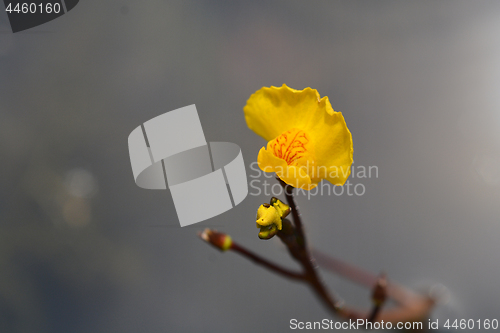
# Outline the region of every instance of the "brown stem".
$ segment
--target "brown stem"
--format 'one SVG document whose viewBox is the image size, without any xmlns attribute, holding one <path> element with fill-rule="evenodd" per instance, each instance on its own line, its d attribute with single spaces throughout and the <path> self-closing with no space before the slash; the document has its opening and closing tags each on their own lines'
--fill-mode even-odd
<svg viewBox="0 0 500 333">
<path fill-rule="evenodd" d="M 381 312 L 379 308 L 375 314 L 377 322 L 383 320 L 386 322 L 404 322 L 421 320 L 427 316 L 435 304 L 435 300 L 427 296 L 423 296 L 415 293 L 405 287 L 392 282 L 387 282 L 387 297 L 391 299 L 397 303 L 398 307 Z M 312 250 L 319 265 L 323 268 L 336 273 L 348 279 L 366 287 L 371 288 L 377 283 L 377 276 L 362 269 L 336 258 L 334 258 L 316 250 Z"/>
<path fill-rule="evenodd" d="M 380 311 L 382 307 L 379 305 L 374 305 L 374 306 L 371 313 L 370 314 L 367 320 L 368 322 L 372 322 L 373 323 L 377 317 L 380 312 Z"/>
<path fill-rule="evenodd" d="M 301 274 L 278 266 L 255 254 L 234 242 L 229 248 L 260 265 L 288 278 L 302 281 L 308 284 L 328 309 L 343 319 L 367 319 L 370 323 L 376 320 L 395 323 L 421 320 L 425 318 L 436 303 L 432 298 L 418 295 L 403 287 L 386 281 L 384 276 L 379 277 L 338 259 L 330 257 L 318 251 L 312 251 L 322 267 L 337 273 L 357 283 L 371 288 L 375 286 L 373 297 L 374 306 L 371 312 L 367 314 L 344 307 L 341 302 L 332 296 L 319 277 L 311 251 L 308 249 L 301 219 L 293 195 L 293 188 L 278 179 L 285 191 L 286 198 L 291 210 L 295 227 L 287 220 L 283 220 L 283 229 L 276 234 L 287 247 L 292 257 L 300 263 L 303 269 Z M 201 237 L 224 251 L 224 243 L 222 238 L 217 242 L 220 237 L 220 233 L 209 232 L 207 237 Z M 394 300 L 400 306 L 396 308 L 380 312 L 386 296 Z M 381 281 L 383 284 L 383 298 L 381 302 L 381 295 L 374 292 L 381 287 Z M 206 239 L 210 234 L 212 238 Z"/>
<path fill-rule="evenodd" d="M 381 274 L 378 278 L 372 292 L 372 300 L 374 305 L 372 310 L 367 320 L 372 323 L 375 321 L 383 306 L 386 301 L 387 297 L 387 280 L 385 274 Z"/>
<path fill-rule="evenodd" d="M 305 280 L 306 276 L 302 273 L 294 272 L 270 262 L 263 258 L 257 255 L 238 244 L 233 241 L 230 249 L 242 255 L 258 264 L 267 268 L 271 270 L 288 278 L 298 280 Z"/>
<path fill-rule="evenodd" d="M 325 269 L 330 270 L 350 280 L 366 287 L 371 288 L 375 284 L 377 280 L 377 276 L 369 272 L 367 272 L 361 269 L 341 260 L 325 254 L 315 249 L 310 249 L 319 266 Z"/>
<path fill-rule="evenodd" d="M 279 266 L 255 254 L 249 250 L 238 244 L 233 241 L 231 246 L 229 249 L 238 253 L 260 265 L 265 267 L 279 274 L 288 278 L 305 282 L 309 285 L 324 304 L 328 308 L 334 313 L 346 319 L 354 319 L 365 318 L 365 316 L 360 313 L 342 306 L 340 302 L 331 297 L 319 278 L 316 271 L 311 262 L 309 264 L 305 264 L 306 261 L 299 260 L 304 269 L 304 273 L 294 272 Z M 278 234 L 283 240 L 284 235 L 279 233 Z"/>
<path fill-rule="evenodd" d="M 293 196 L 293 187 L 287 184 L 280 179 L 276 178 L 281 185 L 283 186 L 286 199 L 287 199 L 288 205 L 292 208 L 291 211 L 294 223 L 296 230 L 297 241 L 301 247 L 306 248 L 306 241 L 305 234 L 299 212 Z"/>
<path fill-rule="evenodd" d="M 318 263 L 318 265 L 324 269 L 329 270 L 351 281 L 371 289 L 377 282 L 378 277 L 375 275 L 351 264 L 334 257 L 327 255 L 322 252 L 312 248 L 312 252 Z M 408 304 L 409 300 L 418 296 L 419 296 L 412 291 L 400 285 L 391 282 L 387 282 L 387 296 L 400 305 L 404 305 Z"/>
<path fill-rule="evenodd" d="M 314 260 L 307 246 L 303 225 L 293 194 L 293 187 L 287 184 L 280 179 L 276 178 L 283 187 L 288 204 L 291 208 L 291 211 L 295 227 L 295 233 L 296 243 L 285 242 L 294 258 L 300 262 L 304 270 L 307 277 L 307 281 L 311 287 L 328 309 L 344 318 L 358 319 L 366 317 L 357 312 L 342 306 L 342 302 L 334 297 L 326 288 L 320 278 L 314 264 Z"/>
</svg>

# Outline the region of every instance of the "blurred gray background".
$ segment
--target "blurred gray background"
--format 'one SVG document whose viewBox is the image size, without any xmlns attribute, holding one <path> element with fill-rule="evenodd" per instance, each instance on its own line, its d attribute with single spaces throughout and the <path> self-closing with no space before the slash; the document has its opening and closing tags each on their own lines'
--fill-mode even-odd
<svg viewBox="0 0 500 333">
<path fill-rule="evenodd" d="M 180 228 L 169 191 L 146 191 L 134 185 L 127 147 L 127 135 L 140 124 L 162 113 L 196 103 L 207 141 L 230 141 L 241 146 L 249 175 L 257 174 L 249 168 L 265 142 L 246 127 L 242 109 L 248 97 L 260 87 L 286 84 L 298 90 L 309 86 L 329 97 L 335 111 L 342 111 L 353 136 L 355 166 L 378 166 L 379 178 L 351 179 L 352 184 L 362 183 L 366 189 L 364 196 L 297 197 L 312 246 L 376 273 L 384 270 L 391 279 L 423 292 L 438 282 L 449 290 L 449 301 L 437 307 L 432 318 L 500 319 L 500 241 L 500 1 L 146 1 L 83 1 L 69 13 L 56 20 L 24 32 L 12 34 L 3 9 L 0 20 L 0 332 L 288 332 L 291 317 L 305 322 L 332 317 L 305 286 L 283 279 L 231 253 L 220 253 L 198 239 L 196 233 L 209 225 L 228 234 L 256 252 L 289 267 L 297 267 L 278 240 L 259 241 L 254 220 L 257 207 L 270 197 L 250 195 L 235 209 L 191 227 Z M 326 273 L 324 279 L 350 305 L 369 307 L 369 291 Z"/>
</svg>

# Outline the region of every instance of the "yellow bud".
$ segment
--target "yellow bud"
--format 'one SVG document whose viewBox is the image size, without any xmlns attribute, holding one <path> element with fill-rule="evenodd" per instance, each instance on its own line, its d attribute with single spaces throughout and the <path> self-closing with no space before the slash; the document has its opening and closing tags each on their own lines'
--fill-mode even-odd
<svg viewBox="0 0 500 333">
<path fill-rule="evenodd" d="M 261 239 L 269 239 L 275 236 L 278 230 L 277 229 L 276 225 L 269 225 L 271 226 L 261 227 L 258 236 Z"/>
<path fill-rule="evenodd" d="M 282 219 L 286 217 L 290 212 L 291 211 L 290 207 L 275 197 L 272 197 L 271 200 L 271 205 L 275 208 Z"/>
<path fill-rule="evenodd" d="M 282 221 L 280 215 L 274 206 L 267 204 L 263 204 L 258 208 L 256 222 L 258 228 L 263 227 L 274 225 L 280 230 L 282 229 Z"/>
</svg>

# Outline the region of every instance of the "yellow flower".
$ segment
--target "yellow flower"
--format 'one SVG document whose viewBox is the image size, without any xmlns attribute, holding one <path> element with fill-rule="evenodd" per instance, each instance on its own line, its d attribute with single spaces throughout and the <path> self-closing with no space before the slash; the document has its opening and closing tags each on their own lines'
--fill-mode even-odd
<svg viewBox="0 0 500 333">
<path fill-rule="evenodd" d="M 286 183 L 295 187 L 309 190 L 315 187 L 323 178 L 335 185 L 343 185 L 350 174 L 350 167 L 353 161 L 353 150 L 351 134 L 341 113 L 334 111 L 327 96 L 321 98 L 317 90 L 309 88 L 302 90 L 295 90 L 285 85 L 281 87 L 264 87 L 251 95 L 244 109 L 245 116 L 248 127 L 268 141 L 267 149 L 263 147 L 258 153 L 258 165 L 264 172 L 274 172 Z"/>
<path fill-rule="evenodd" d="M 282 202 L 274 196 L 271 200 L 271 204 L 266 203 L 260 206 L 257 211 L 256 224 L 260 231 L 258 235 L 260 239 L 269 239 L 273 237 L 278 231 L 278 230 L 282 230 L 282 219 L 286 217 L 290 212 L 290 207 Z"/>
</svg>

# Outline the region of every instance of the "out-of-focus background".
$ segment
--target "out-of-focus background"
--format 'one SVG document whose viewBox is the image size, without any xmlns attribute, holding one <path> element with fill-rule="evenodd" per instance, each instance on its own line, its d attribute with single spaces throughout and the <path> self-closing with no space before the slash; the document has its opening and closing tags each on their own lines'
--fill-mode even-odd
<svg viewBox="0 0 500 333">
<path fill-rule="evenodd" d="M 260 241 L 254 221 L 257 206 L 270 198 L 253 190 L 244 202 L 229 212 L 190 227 L 180 228 L 169 191 L 142 190 L 134 184 L 126 139 L 135 127 L 159 114 L 196 103 L 207 140 L 235 142 L 241 147 L 249 176 L 257 176 L 250 166 L 265 142 L 246 127 L 242 109 L 248 97 L 260 87 L 286 84 L 298 90 L 309 86 L 328 96 L 335 110 L 342 112 L 353 135 L 355 166 L 378 166 L 378 177 L 350 179 L 351 184 L 363 184 L 364 195 L 297 197 L 312 246 L 376 273 L 383 271 L 392 279 L 424 293 L 438 284 L 448 300 L 433 311 L 433 319 L 500 319 L 499 257 L 500 249 L 500 2 L 496 1 L 146 1 L 115 0 L 111 1 L 82 1 L 71 12 L 53 21 L 24 32 L 12 34 L 4 10 L 0 14 L 0 332 L 288 332 L 291 318 L 306 322 L 332 317 L 305 286 L 283 279 L 231 253 L 220 253 L 198 239 L 196 233 L 207 226 L 223 231 L 256 252 L 289 267 L 297 267 L 278 240 Z M 348 303 L 363 308 L 369 307 L 369 292 L 326 272 L 323 279 Z"/>
</svg>

